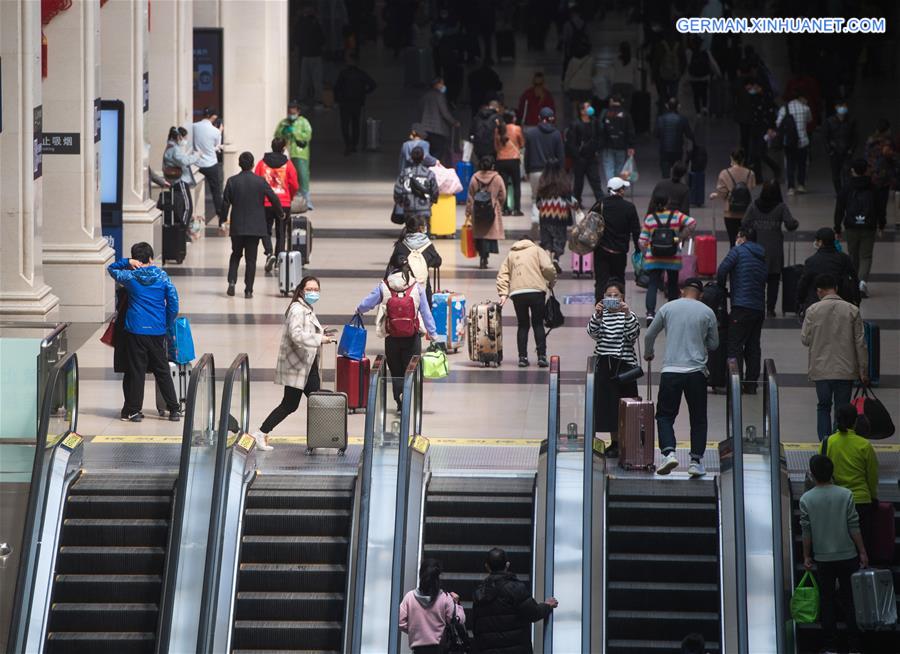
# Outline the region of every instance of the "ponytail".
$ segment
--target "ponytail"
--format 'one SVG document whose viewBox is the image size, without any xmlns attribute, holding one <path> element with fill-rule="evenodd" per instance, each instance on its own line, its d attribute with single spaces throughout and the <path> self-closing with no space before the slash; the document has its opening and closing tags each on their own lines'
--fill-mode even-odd
<svg viewBox="0 0 900 654">
<path fill-rule="evenodd" d="M 180 136 L 179 129 L 176 126 L 170 127 L 168 134 L 168 140 L 177 142 Z"/>
</svg>

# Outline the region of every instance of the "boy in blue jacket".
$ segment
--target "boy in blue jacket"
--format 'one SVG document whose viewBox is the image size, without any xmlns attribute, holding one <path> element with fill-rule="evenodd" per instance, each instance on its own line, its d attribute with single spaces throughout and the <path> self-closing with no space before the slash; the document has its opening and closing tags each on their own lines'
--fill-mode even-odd
<svg viewBox="0 0 900 654">
<path fill-rule="evenodd" d="M 178 294 L 167 274 L 153 263 L 154 252 L 151 245 L 144 241 L 132 246 L 130 259 L 124 258 L 116 261 L 108 267 L 108 272 L 115 281 L 124 287 L 128 295 L 128 308 L 124 318 L 127 358 L 126 370 L 123 385 L 125 401 L 121 417 L 123 421 L 140 422 L 143 417 L 142 411 L 145 375 L 148 370 L 154 375 L 169 412 L 169 421 L 181 420 L 180 406 L 169 370 L 166 335 L 171 331 L 178 313 Z"/>
</svg>

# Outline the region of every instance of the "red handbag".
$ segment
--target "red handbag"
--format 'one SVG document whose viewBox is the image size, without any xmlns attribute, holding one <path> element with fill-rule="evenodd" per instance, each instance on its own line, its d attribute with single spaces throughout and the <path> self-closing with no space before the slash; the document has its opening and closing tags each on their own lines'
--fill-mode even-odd
<svg viewBox="0 0 900 654">
<path fill-rule="evenodd" d="M 476 254 L 473 229 L 471 223 L 464 223 L 461 229 L 460 247 L 462 255 L 467 258 L 474 258 Z"/>
<path fill-rule="evenodd" d="M 100 339 L 101 342 L 111 347 L 115 347 L 116 316 L 114 315 L 108 324 L 103 334 Z"/>
</svg>

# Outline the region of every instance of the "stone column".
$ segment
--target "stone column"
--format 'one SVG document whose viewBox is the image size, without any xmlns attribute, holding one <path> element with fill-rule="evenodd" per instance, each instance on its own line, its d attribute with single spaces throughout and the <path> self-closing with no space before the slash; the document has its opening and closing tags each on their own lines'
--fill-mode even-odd
<svg viewBox="0 0 900 654">
<path fill-rule="evenodd" d="M 5 0 L 0 3 L 0 56 L 3 65 L 2 84 L 2 126 L 0 130 L 0 269 L 0 314 L 5 318 L 40 320 L 55 320 L 58 316 L 58 299 L 44 281 L 41 257 L 41 197 L 42 189 L 40 151 L 35 141 L 35 125 L 41 112 L 41 65 L 40 60 L 41 38 L 41 16 L 40 3 L 29 0 Z"/>
<path fill-rule="evenodd" d="M 149 137 L 145 98 L 145 81 L 151 88 L 154 82 L 149 78 L 148 61 L 148 0 L 116 0 L 105 4 L 100 10 L 101 22 L 101 90 L 103 99 L 123 101 L 125 106 L 123 186 L 123 244 L 126 251 L 133 242 L 144 241 L 152 243 L 158 259 L 161 253 L 161 214 L 149 196 L 148 166 L 149 162 Z M 166 80 L 157 80 L 161 84 L 166 84 Z"/>
<path fill-rule="evenodd" d="M 76 0 L 69 9 L 56 16 L 44 30 L 48 43 L 48 76 L 43 80 L 44 116 L 44 132 L 66 135 L 58 138 L 78 140 L 78 148 L 55 154 L 45 151 L 43 155 L 45 194 L 44 199 L 43 258 L 45 277 L 61 300 L 61 316 L 66 320 L 82 322 L 103 321 L 114 308 L 114 287 L 104 268 L 114 259 L 114 251 L 108 245 L 101 232 L 99 186 L 99 145 L 95 140 L 96 102 L 100 97 L 100 40 L 99 3 L 88 0 Z"/>
</svg>

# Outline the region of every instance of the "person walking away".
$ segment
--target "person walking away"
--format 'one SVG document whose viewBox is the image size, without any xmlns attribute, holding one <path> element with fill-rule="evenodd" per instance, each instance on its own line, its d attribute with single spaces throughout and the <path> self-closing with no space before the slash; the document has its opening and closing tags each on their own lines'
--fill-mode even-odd
<svg viewBox="0 0 900 654">
<path fill-rule="evenodd" d="M 849 648 L 851 652 L 861 651 L 860 635 L 856 624 L 851 587 L 851 575 L 860 568 L 868 567 L 867 551 L 860 530 L 860 520 L 851 491 L 831 482 L 836 468 L 829 457 L 817 454 L 810 458 L 809 469 L 816 485 L 803 494 L 799 500 L 804 566 L 809 572 L 816 565 L 816 575 L 819 588 L 820 620 L 823 633 L 823 645 L 827 651 L 837 651 L 837 623 L 836 606 L 839 602 L 843 609 Z"/>
<path fill-rule="evenodd" d="M 360 68 L 358 56 L 351 53 L 347 58 L 347 65 L 340 71 L 334 85 L 334 98 L 339 106 L 341 131 L 345 147 L 344 152 L 345 156 L 358 151 L 359 145 L 363 109 L 368 95 L 375 91 L 377 85 L 370 75 Z"/>
<path fill-rule="evenodd" d="M 499 98 L 503 88 L 503 83 L 499 76 L 486 59 L 476 60 L 476 67 L 469 73 L 468 78 L 470 104 L 474 114 L 480 108 Z"/>
<path fill-rule="evenodd" d="M 443 637 L 446 627 L 456 618 L 461 625 L 465 624 L 465 614 L 458 595 L 453 592 L 448 593 L 442 589 L 440 584 L 441 564 L 434 559 L 425 558 L 420 565 L 418 586 L 404 596 L 399 609 L 399 625 L 400 631 L 407 634 L 410 648 L 414 654 L 442 654 L 445 650 L 443 644 Z"/>
<path fill-rule="evenodd" d="M 624 280 L 629 250 L 629 238 L 634 244 L 635 251 L 640 249 L 640 240 L 641 226 L 635 206 L 625 198 L 626 189 L 630 188 L 630 183 L 618 177 L 613 177 L 608 180 L 608 195 L 590 210 L 602 214 L 604 221 L 604 230 L 593 252 L 595 284 L 595 303 L 599 303 L 604 295 L 610 279 Z"/>
<path fill-rule="evenodd" d="M 825 149 L 829 157 L 834 190 L 837 196 L 848 180 L 848 174 L 849 164 L 858 145 L 858 133 L 855 119 L 849 115 L 848 103 L 843 99 L 839 99 L 835 105 L 835 113 L 825 121 L 824 130 Z"/>
<path fill-rule="evenodd" d="M 429 271 L 433 269 L 439 269 L 442 264 L 442 259 L 426 232 L 427 225 L 425 219 L 421 216 L 411 216 L 407 220 L 400 238 L 395 242 L 393 252 L 389 264 L 389 270 L 394 270 L 408 265 L 416 282 L 426 289 L 426 296 L 430 307 L 433 290 L 431 286 Z"/>
<path fill-rule="evenodd" d="M 784 250 L 784 229 L 795 232 L 800 224 L 793 216 L 789 208 L 783 201 L 778 180 L 770 179 L 763 184 L 758 198 L 750 205 L 741 223 L 741 229 L 751 229 L 756 231 L 758 242 L 765 250 L 767 273 L 766 307 L 768 317 L 776 317 L 775 309 L 778 297 L 782 269 L 785 267 Z"/>
<path fill-rule="evenodd" d="M 850 403 L 853 382 L 858 379 L 864 384 L 868 385 L 867 354 L 862 321 L 858 308 L 838 297 L 835 278 L 829 274 L 820 274 L 816 279 L 815 284 L 820 301 L 807 308 L 801 331 L 801 343 L 808 348 L 808 374 L 810 381 L 815 383 L 817 399 L 817 432 L 820 441 L 832 433 L 832 406 L 839 406 Z"/>
<path fill-rule="evenodd" d="M 883 224 L 886 218 L 887 206 L 891 189 L 897 189 L 900 178 L 900 158 L 897 154 L 897 150 L 900 145 L 900 135 L 896 144 L 892 138 L 890 124 L 887 119 L 879 119 L 875 132 L 866 141 L 866 157 L 869 167 L 873 190 L 873 210 L 877 224 Z"/>
<path fill-rule="evenodd" d="M 589 44 L 581 44 L 567 64 L 563 80 L 563 87 L 568 104 L 567 117 L 572 116 L 578 118 L 582 110 L 583 103 L 589 103 L 592 97 L 593 83 L 592 76 L 594 61 L 591 49 Z"/>
<path fill-rule="evenodd" d="M 553 596 L 539 603 L 530 595 L 529 587 L 512 573 L 506 551 L 494 547 L 488 554 L 485 566 L 488 575 L 479 585 L 474 593 L 470 619 L 476 651 L 480 654 L 533 654 L 532 641 L 532 624 L 547 619 L 559 603 Z"/>
<path fill-rule="evenodd" d="M 683 181 L 684 176 L 688 173 L 684 163 L 678 162 L 672 166 L 669 178 L 661 180 L 655 185 L 651 193 L 651 198 L 656 197 L 663 197 L 668 198 L 667 209 L 674 209 L 686 214 L 690 214 L 690 188 Z M 650 209 L 648 204 L 648 214 Z"/>
<path fill-rule="evenodd" d="M 321 384 L 319 352 L 322 345 L 335 342 L 333 329 L 326 329 L 321 326 L 313 308 L 320 298 L 320 282 L 315 276 L 305 276 L 296 288 L 284 316 L 279 352 L 276 366 L 274 383 L 284 387 L 281 403 L 270 412 L 257 431 L 252 433 L 258 449 L 268 452 L 274 448 L 268 443 L 268 435 L 290 415 L 298 410 L 303 394 L 307 396 L 320 390 Z"/>
<path fill-rule="evenodd" d="M 493 100 L 481 107 L 473 119 L 471 132 L 469 139 L 473 145 L 473 155 L 476 161 L 480 161 L 484 156 L 496 157 L 495 140 L 498 135 L 502 138 L 505 132 L 505 124 L 499 112 L 500 108 L 499 102 Z"/>
<path fill-rule="evenodd" d="M 536 194 L 536 205 L 538 209 L 541 247 L 548 251 L 556 264 L 565 251 L 568 227 L 574 223 L 574 213 L 579 209 L 578 204 L 572 193 L 570 180 L 560 164 L 551 162 L 547 166 L 539 179 Z"/>
<path fill-rule="evenodd" d="M 803 273 L 798 283 L 797 292 L 798 305 L 802 314 L 806 308 L 819 301 L 815 283 L 818 276 L 822 274 L 829 274 L 837 281 L 839 297 L 858 306 L 860 302 L 858 279 L 851 259 L 846 253 L 837 251 L 835 233 L 830 227 L 824 227 L 817 230 L 814 243 L 815 253 L 805 260 Z"/>
<path fill-rule="evenodd" d="M 516 114 L 512 111 L 506 111 L 502 114 L 505 125 L 505 132 L 502 137 L 498 132 L 495 138 L 495 149 L 497 153 L 495 168 L 503 177 L 507 190 L 512 188 L 512 207 L 508 207 L 505 201 L 502 213 L 504 215 L 522 216 L 521 205 L 521 155 L 524 149 L 525 141 L 521 127 L 516 124 Z"/>
<path fill-rule="evenodd" d="M 424 287 L 417 282 L 409 266 L 405 265 L 391 271 L 358 305 L 356 312 L 361 315 L 379 307 L 376 323 L 376 336 L 385 340 L 385 357 L 393 386 L 393 395 L 398 412 L 401 408 L 404 373 L 412 357 L 421 353 L 421 334 L 425 333 L 430 341 L 438 346 L 436 328 Z"/>
<path fill-rule="evenodd" d="M 430 153 L 446 167 L 452 167 L 450 136 L 453 128 L 458 128 L 460 124 L 453 115 L 449 107 L 446 96 L 447 87 L 442 77 L 437 77 L 432 81 L 431 88 L 424 93 L 419 102 L 420 123 L 427 134 L 427 138 L 430 145 Z"/>
<path fill-rule="evenodd" d="M 281 120 L 275 130 L 274 136 L 283 138 L 287 144 L 289 157 L 296 170 L 299 179 L 300 191 L 306 200 L 309 210 L 315 209 L 310 200 L 310 145 L 312 137 L 312 127 L 306 117 L 301 115 L 301 109 L 298 101 L 291 101 L 288 106 L 288 114 L 286 118 Z"/>
<path fill-rule="evenodd" d="M 721 171 L 718 176 L 716 190 L 710 193 L 709 199 L 713 200 L 722 198 L 724 220 L 729 239 L 730 247 L 734 247 L 737 234 L 744 216 L 752 202 L 752 191 L 756 185 L 756 180 L 754 172 L 745 166 L 745 153 L 741 148 L 731 152 L 729 166 Z"/>
<path fill-rule="evenodd" d="M 422 217 L 428 226 L 430 224 L 431 208 L 438 200 L 439 192 L 437 181 L 433 171 L 424 164 L 424 152 L 422 148 L 414 147 L 410 153 L 412 165 L 403 169 L 394 187 L 394 195 L 395 209 L 407 217 Z"/>
<path fill-rule="evenodd" d="M 546 294 L 554 285 L 557 277 L 557 269 L 546 250 L 537 245 L 528 237 L 514 243 L 498 272 L 496 282 L 497 291 L 502 307 L 510 297 L 514 305 L 517 321 L 517 346 L 519 367 L 528 367 L 527 344 L 529 328 L 533 330 L 539 367 L 548 367 L 546 351 L 546 336 L 544 325 Z"/>
<path fill-rule="evenodd" d="M 401 147 L 399 162 L 399 172 L 402 172 L 407 167 L 413 164 L 411 156 L 412 150 L 416 147 L 422 148 L 423 154 L 423 164 L 428 167 L 432 167 L 437 163 L 437 159 L 431 155 L 427 132 L 420 123 L 414 123 L 411 128 L 408 139 Z"/>
<path fill-rule="evenodd" d="M 747 394 L 756 394 L 761 368 L 761 334 L 765 316 L 765 293 L 768 275 L 765 249 L 757 242 L 757 230 L 742 227 L 738 232 L 735 247 L 731 249 L 718 267 L 716 279 L 720 287 L 726 288 L 726 281 L 730 280 L 729 288 L 731 301 L 728 332 L 727 353 L 728 358 L 737 360 L 742 376 L 742 393 Z"/>
<path fill-rule="evenodd" d="M 222 138 L 223 124 L 215 125 L 218 120 L 217 110 L 208 107 L 203 110 L 203 118 L 192 125 L 193 134 L 192 139 L 196 151 L 201 154 L 196 163 L 200 172 L 204 177 L 211 193 L 219 225 L 223 224 L 225 220 L 222 204 L 223 184 L 223 174 L 218 158 L 218 153 L 222 147 Z"/>
<path fill-rule="evenodd" d="M 522 93 L 519 99 L 517 110 L 517 114 L 521 119 L 521 124 L 526 127 L 538 126 L 541 121 L 541 113 L 544 109 L 548 109 L 555 114 L 555 104 L 552 94 L 546 89 L 544 76 L 543 72 L 539 71 L 534 74 L 531 86 Z"/>
<path fill-rule="evenodd" d="M 835 415 L 836 421 L 834 433 L 830 434 L 820 446 L 820 453 L 828 457 L 834 464 L 833 479 L 835 484 L 850 491 L 859 517 L 859 525 L 863 543 L 870 549 L 876 535 L 875 514 L 878 504 L 878 460 L 871 442 L 857 431 L 860 416 L 852 404 L 836 405 Z"/>
<path fill-rule="evenodd" d="M 671 29 L 662 40 L 658 41 L 654 48 L 651 59 L 651 70 L 657 88 L 659 107 L 679 96 L 679 83 L 685 67 L 685 54 L 677 33 Z M 670 168 L 671 163 L 666 169 Z"/>
<path fill-rule="evenodd" d="M 121 415 L 122 421 L 139 422 L 144 418 L 142 411 L 146 373 L 151 371 L 165 401 L 170 421 L 179 421 L 181 417 L 180 404 L 169 369 L 167 353 L 167 334 L 171 334 L 179 311 L 179 300 L 177 291 L 166 273 L 155 265 L 153 249 L 148 243 L 142 242 L 132 245 L 131 258 L 121 258 L 106 267 L 109 274 L 127 292 L 128 306 L 124 319 L 127 358 L 123 389 L 128 392 Z"/>
<path fill-rule="evenodd" d="M 621 41 L 618 46 L 618 53 L 615 59 L 608 68 L 609 80 L 611 87 L 611 98 L 618 97 L 619 104 L 625 107 L 631 107 L 631 98 L 639 83 L 637 59 L 633 58 L 631 44 L 627 41 Z"/>
<path fill-rule="evenodd" d="M 323 52 L 325 45 L 325 36 L 322 26 L 319 21 L 315 7 L 306 5 L 300 18 L 296 41 L 300 47 L 300 87 L 299 98 L 308 106 L 322 107 L 323 77 Z"/>
<path fill-rule="evenodd" d="M 623 398 L 638 397 L 637 381 L 621 382 L 616 379 L 619 374 L 639 365 L 634 349 L 640 330 L 638 319 L 625 302 L 625 282 L 610 278 L 601 300 L 595 306 L 595 310 L 587 326 L 587 333 L 595 341 L 594 354 L 596 359 L 593 406 L 595 432 L 610 432 L 610 444 L 606 449 L 606 457 L 614 458 L 618 457 L 618 422 L 619 400 Z"/>
<path fill-rule="evenodd" d="M 465 213 L 467 222 L 472 225 L 476 248 L 480 257 L 479 268 L 485 270 L 488 266 L 489 254 L 499 254 L 498 241 L 505 238 L 502 216 L 502 212 L 506 201 L 506 186 L 500 174 L 494 170 L 494 159 L 488 155 L 480 159 L 478 172 L 473 175 L 469 185 Z"/>
<path fill-rule="evenodd" d="M 677 300 L 679 293 L 679 272 L 682 266 L 682 245 L 692 236 L 696 226 L 695 219 L 676 210 L 666 209 L 668 198 L 656 197 L 651 200 L 652 210 L 645 217 L 638 244 L 644 253 L 644 264 L 649 276 L 649 283 L 645 299 L 647 327 L 649 327 L 656 314 L 657 293 L 662 286 L 664 273 L 666 277 L 666 296 L 668 301 Z"/>
<path fill-rule="evenodd" d="M 274 209 L 275 219 L 280 222 L 284 217 L 281 201 L 265 179 L 253 173 L 254 157 L 250 152 L 242 152 L 239 157 L 240 172 L 227 180 L 223 197 L 223 212 L 230 229 L 232 251 L 229 264 L 227 296 L 234 296 L 238 269 L 242 256 L 245 258 L 245 298 L 252 298 L 259 241 L 267 235 L 265 203 L 266 198 Z"/>
<path fill-rule="evenodd" d="M 864 159 L 858 159 L 851 165 L 848 183 L 837 196 L 834 213 L 834 230 L 836 237 L 840 238 L 845 227 L 848 253 L 859 280 L 859 292 L 863 298 L 868 297 L 867 281 L 870 273 L 876 236 L 882 236 L 887 221 L 884 214 L 879 215 L 875 207 L 875 192 L 867 171 L 868 165 Z"/>
<path fill-rule="evenodd" d="M 666 350 L 657 395 L 656 421 L 663 461 L 656 473 L 666 475 L 678 466 L 674 428 L 674 421 L 678 415 L 682 394 L 687 402 L 690 419 L 691 462 L 687 471 L 692 478 L 706 475 L 702 460 L 707 444 L 707 368 L 708 352 L 719 347 L 717 319 L 714 311 L 699 300 L 704 286 L 700 279 L 690 278 L 684 281 L 681 298 L 664 304 L 646 332 L 644 343 L 644 359 L 651 362 L 655 357 L 654 342 L 661 331 L 666 331 Z"/>
<path fill-rule="evenodd" d="M 588 102 L 583 102 L 578 107 L 578 119 L 566 129 L 565 145 L 566 153 L 573 161 L 574 188 L 573 193 L 579 205 L 582 205 L 582 195 L 586 176 L 594 196 L 594 203 L 604 198 L 601 191 L 602 187 L 598 157 L 599 133 L 597 123 L 594 118 L 595 108 Z"/>
<path fill-rule="evenodd" d="M 706 115 L 708 111 L 709 86 L 711 77 L 722 77 L 721 71 L 711 52 L 704 47 L 702 38 L 698 35 L 693 35 L 689 40 L 689 46 L 687 52 L 687 74 L 692 93 L 695 112 L 700 115 Z"/>
<path fill-rule="evenodd" d="M 539 221 L 539 214 L 537 204 L 537 190 L 541 176 L 549 163 L 553 162 L 560 167 L 564 159 L 564 146 L 562 136 L 555 124 L 555 112 L 549 108 L 543 108 L 540 112 L 540 123 L 535 127 L 531 127 L 525 130 L 525 150 L 524 165 L 531 189 L 532 197 L 532 224 L 536 225 Z"/>
<path fill-rule="evenodd" d="M 282 216 L 290 217 L 292 199 L 299 189 L 297 172 L 289 158 L 284 154 L 285 142 L 281 137 L 275 137 L 271 143 L 271 152 L 267 153 L 256 165 L 254 172 L 265 180 L 278 197 Z M 276 262 L 278 253 L 286 250 L 284 224 L 278 218 L 278 212 L 267 196 L 264 201 L 267 236 L 263 240 L 263 247 L 266 258 L 265 267 L 266 273 L 270 273 Z M 271 238 L 274 230 L 275 236 L 275 249 L 273 250 Z"/>
<path fill-rule="evenodd" d="M 661 177 L 665 178 L 669 176 L 673 165 L 684 160 L 684 138 L 693 142 L 695 137 L 686 117 L 678 113 L 679 105 L 676 97 L 671 97 L 666 102 L 665 109 L 657 118 L 655 130 L 655 135 L 659 143 L 659 152 Z"/>
<path fill-rule="evenodd" d="M 808 125 L 812 120 L 812 115 L 806 99 L 803 95 L 799 95 L 780 108 L 776 117 L 776 128 L 780 128 L 789 114 L 790 118 L 784 128 L 784 145 L 787 175 L 788 195 L 793 195 L 797 192 L 806 193 L 805 183 L 807 170 L 809 142 Z"/>
<path fill-rule="evenodd" d="M 163 171 L 170 184 L 173 199 L 174 211 L 174 219 L 182 224 L 190 225 L 193 215 L 193 201 L 191 189 L 195 186 L 195 180 L 190 167 L 201 159 L 201 153 L 186 151 L 185 146 L 185 139 L 176 127 L 171 127 L 168 134 L 167 142 L 162 161 Z M 180 170 L 180 175 L 175 178 L 175 173 Z"/>
<path fill-rule="evenodd" d="M 754 171 L 757 183 L 763 183 L 763 163 L 771 170 L 773 179 L 780 180 L 783 166 L 770 154 L 768 147 L 776 140 L 777 132 L 775 128 L 776 106 L 770 91 L 767 91 L 758 81 L 752 81 L 750 85 L 750 91 L 746 98 L 751 118 L 749 129 L 749 138 L 746 148 L 742 143 L 741 148 L 746 154 L 745 165 Z"/>
<path fill-rule="evenodd" d="M 631 114 L 625 108 L 623 97 L 620 93 L 614 92 L 610 99 L 608 107 L 601 112 L 599 118 L 599 146 L 602 150 L 601 155 L 605 179 L 607 186 L 613 177 L 617 177 L 623 168 L 627 158 L 635 156 L 635 129 Z"/>
</svg>

